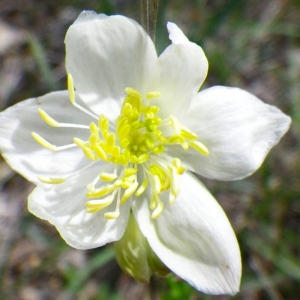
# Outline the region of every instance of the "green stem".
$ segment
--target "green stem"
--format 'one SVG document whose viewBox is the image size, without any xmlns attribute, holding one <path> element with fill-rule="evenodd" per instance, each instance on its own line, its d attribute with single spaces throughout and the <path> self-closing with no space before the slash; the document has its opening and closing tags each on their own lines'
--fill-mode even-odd
<svg viewBox="0 0 300 300">
<path fill-rule="evenodd" d="M 141 17 L 141 21 L 142 25 L 153 41 L 155 44 L 156 27 L 158 8 L 158 0 L 142 0 Z"/>
</svg>

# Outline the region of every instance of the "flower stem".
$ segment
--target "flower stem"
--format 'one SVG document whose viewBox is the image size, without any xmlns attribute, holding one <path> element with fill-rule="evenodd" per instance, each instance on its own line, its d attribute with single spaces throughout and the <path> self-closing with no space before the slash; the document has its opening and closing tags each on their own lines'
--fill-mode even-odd
<svg viewBox="0 0 300 300">
<path fill-rule="evenodd" d="M 156 278 L 155 274 L 153 274 L 150 279 L 150 299 L 153 300 L 159 300 L 160 298 L 160 294 L 159 294 L 157 278 Z"/>
<path fill-rule="evenodd" d="M 155 44 L 156 27 L 158 8 L 158 0 L 142 0 L 141 17 L 141 21 L 142 25 L 153 41 Z"/>
</svg>

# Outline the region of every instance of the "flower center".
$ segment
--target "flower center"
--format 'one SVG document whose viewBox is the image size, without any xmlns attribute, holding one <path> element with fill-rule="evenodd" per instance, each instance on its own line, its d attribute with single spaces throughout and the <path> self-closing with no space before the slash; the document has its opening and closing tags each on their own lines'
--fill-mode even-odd
<svg viewBox="0 0 300 300">
<path fill-rule="evenodd" d="M 103 213 L 107 219 L 113 219 L 118 217 L 120 213 L 119 207 L 127 201 L 133 194 L 137 197 L 141 196 L 150 185 L 152 193 L 150 207 L 153 211 L 151 216 L 154 220 L 161 214 L 164 208 L 164 203 L 161 199 L 160 193 L 168 192 L 169 203 L 173 204 L 180 191 L 180 177 L 186 170 L 179 158 L 172 158 L 165 153 L 165 148 L 174 145 L 181 145 L 183 149 L 187 150 L 191 147 L 204 155 L 208 155 L 208 150 L 203 144 L 197 141 L 197 136 L 181 124 L 173 115 L 162 120 L 158 115 L 159 107 L 150 105 L 151 99 L 160 98 L 160 93 L 155 91 L 147 94 L 144 100 L 141 94 L 133 88 L 125 88 L 127 95 L 123 102 L 120 113 L 115 125 L 110 125 L 109 120 L 102 114 L 98 119 L 98 123 L 92 122 L 89 127 L 90 135 L 87 142 L 74 137 L 74 144 L 58 147 L 46 141 L 36 133 L 32 133 L 35 140 L 48 149 L 56 151 L 63 150 L 76 145 L 81 148 L 85 156 L 93 162 L 102 161 L 107 163 L 104 169 L 87 187 L 86 197 L 90 199 L 86 203 L 86 211 L 90 213 L 98 212 L 109 206 L 115 206 L 115 211 Z M 58 123 L 39 108 L 40 115 L 49 125 L 57 127 L 73 127 L 86 128 L 86 126 L 80 125 Z M 76 103 L 72 79 L 70 74 L 68 78 L 70 98 L 72 104 L 81 110 L 95 117 L 91 112 L 87 111 Z M 59 184 L 64 182 L 65 178 L 38 178 L 43 182 L 53 184 Z M 106 171 L 110 168 L 110 172 Z"/>
</svg>

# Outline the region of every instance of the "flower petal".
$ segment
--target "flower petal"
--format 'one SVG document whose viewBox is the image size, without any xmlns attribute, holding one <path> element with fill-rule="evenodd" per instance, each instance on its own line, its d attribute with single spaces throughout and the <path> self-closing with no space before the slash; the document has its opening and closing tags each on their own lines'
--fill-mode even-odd
<svg viewBox="0 0 300 300">
<path fill-rule="evenodd" d="M 104 114 L 111 120 L 115 119 L 119 113 L 121 102 L 125 96 L 125 88 L 130 87 L 137 89 L 140 93 L 145 93 L 144 88 L 144 83 L 148 77 L 150 69 L 157 58 L 156 51 L 152 41 L 141 26 L 133 20 L 127 18 L 122 16 L 114 16 L 108 17 L 104 15 L 98 15 L 94 12 L 84 11 L 80 15 L 77 21 L 68 29 L 65 40 L 66 48 L 66 65 L 67 71 L 74 77 L 74 84 L 78 93 L 88 106 L 95 112 L 99 114 Z"/>
<path fill-rule="evenodd" d="M 275 107 L 264 103 L 253 95 L 241 89 L 217 86 L 205 90 L 199 93 L 192 102 L 185 117 L 180 121 L 186 126 L 198 135 L 198 139 L 207 147 L 210 153 L 208 156 L 202 156 L 193 149 L 185 151 L 178 147 L 168 150 L 170 156 L 181 158 L 188 169 L 208 178 L 220 180 L 236 180 L 244 178 L 250 175 L 258 169 L 272 147 L 276 145 L 289 128 L 291 119 Z"/>
<path fill-rule="evenodd" d="M 73 137 L 85 139 L 89 136 L 89 130 L 85 129 L 71 128 L 60 128 L 52 127 L 44 122 L 38 112 L 38 108 L 41 108 L 53 118 L 59 122 L 63 122 L 87 125 L 91 122 L 92 118 L 71 105 L 67 91 L 61 91 L 48 94 L 44 96 L 27 100 L 20 103 L 12 107 L 1 113 L 0 118 L 0 149 L 4 157 L 12 168 L 29 180 L 37 184 L 41 182 L 37 178 L 38 176 L 51 177 L 64 177 L 83 167 L 89 162 L 84 156 L 81 150 L 77 147 L 55 152 L 43 147 L 36 142 L 31 135 L 31 132 L 36 132 L 52 144 L 59 146 L 73 143 Z M 80 99 L 76 100 L 80 103 Z"/>
<path fill-rule="evenodd" d="M 120 207 L 120 215 L 117 219 L 111 220 L 104 218 L 104 213 L 113 211 L 115 207 L 112 205 L 96 213 L 87 213 L 85 210 L 85 203 L 88 200 L 85 195 L 87 191 L 86 185 L 96 178 L 99 174 L 99 166 L 96 164 L 91 167 L 79 173 L 63 184 L 47 188 L 38 187 L 33 191 L 29 197 L 28 207 L 29 211 L 38 217 L 47 220 L 52 224 L 56 226 L 61 235 L 70 246 L 79 249 L 89 249 L 101 246 L 107 243 L 119 240 L 123 236 L 129 216 L 130 208 L 130 201 Z"/>
<path fill-rule="evenodd" d="M 208 67 L 208 63 L 205 55 L 201 47 L 194 43 L 190 42 L 179 28 L 173 23 L 169 22 L 167 26 L 172 43 L 159 57 L 156 61 L 148 89 L 150 91 L 158 91 L 162 94 L 160 98 L 152 101 L 151 103 L 160 107 L 160 113 L 164 118 L 172 114 L 181 114 L 185 112 L 190 104 L 191 99 L 195 96 L 207 75 Z"/>
<path fill-rule="evenodd" d="M 174 205 L 170 206 L 166 200 L 165 204 L 165 208 L 161 215 L 155 220 L 151 220 L 147 201 L 141 201 L 141 199 L 136 199 L 133 203 L 133 210 L 137 221 L 143 234 L 147 238 L 150 245 L 153 250 L 163 263 L 172 271 L 200 291 L 210 294 L 235 294 L 239 288 L 241 273 L 241 265 L 239 247 L 235 235 L 227 218 L 221 207 L 206 189 L 194 176 L 189 173 L 185 173 L 182 177 L 182 190 L 176 200 Z"/>
</svg>

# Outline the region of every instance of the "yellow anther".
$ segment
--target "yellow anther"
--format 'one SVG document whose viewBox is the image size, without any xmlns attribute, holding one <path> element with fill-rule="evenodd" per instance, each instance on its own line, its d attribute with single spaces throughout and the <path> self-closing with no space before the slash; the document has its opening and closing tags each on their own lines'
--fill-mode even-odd
<svg viewBox="0 0 300 300">
<path fill-rule="evenodd" d="M 180 181 L 179 174 L 177 173 L 175 168 L 173 167 L 172 166 L 171 178 L 170 176 L 171 182 L 171 188 L 173 192 L 175 195 L 176 197 L 180 192 Z"/>
<path fill-rule="evenodd" d="M 161 109 L 157 106 L 151 106 L 150 109 L 150 111 L 154 113 L 155 114 L 157 114 L 160 110 Z M 157 117 L 156 122 L 160 123 L 162 121 L 160 120 L 162 119 L 158 118 Z"/>
<path fill-rule="evenodd" d="M 160 216 L 163 211 L 164 207 L 164 203 L 163 202 L 159 202 L 158 204 L 152 213 L 151 216 L 152 219 L 156 219 Z"/>
<path fill-rule="evenodd" d="M 117 134 L 119 129 L 124 127 L 124 126 L 128 124 L 128 118 L 121 116 L 123 117 L 120 117 L 118 118 L 116 123 L 117 125 Z"/>
<path fill-rule="evenodd" d="M 91 149 L 87 147 L 83 147 L 82 149 L 86 157 L 91 160 L 96 160 L 96 157 L 94 153 Z"/>
<path fill-rule="evenodd" d="M 205 156 L 209 155 L 209 151 L 205 145 L 200 142 L 196 141 L 192 141 L 188 143 L 190 144 L 189 145 L 203 155 L 205 155 Z"/>
<path fill-rule="evenodd" d="M 155 209 L 158 203 L 158 201 L 157 201 L 155 193 L 153 193 L 152 196 L 150 203 L 150 208 L 151 210 Z"/>
<path fill-rule="evenodd" d="M 91 144 L 92 148 L 94 148 L 96 143 L 97 143 L 98 139 L 96 135 L 94 133 L 90 135 L 89 142 Z"/>
<path fill-rule="evenodd" d="M 158 175 L 154 175 L 153 177 L 154 181 L 154 190 L 156 194 L 159 194 L 161 191 L 161 183 Z"/>
<path fill-rule="evenodd" d="M 146 113 L 145 112 L 145 117 L 148 119 L 153 119 L 154 117 L 154 113 L 150 111 Z"/>
<path fill-rule="evenodd" d="M 136 182 L 132 184 L 131 185 L 128 189 L 127 188 L 123 195 L 121 199 L 120 204 L 124 204 L 132 195 L 136 190 L 138 186 L 138 183 Z"/>
<path fill-rule="evenodd" d="M 120 213 L 119 211 L 114 211 L 116 212 L 109 212 L 104 214 L 104 217 L 107 219 L 117 219 L 119 217 Z"/>
<path fill-rule="evenodd" d="M 48 115 L 45 111 L 40 108 L 38 108 L 38 112 L 44 121 L 49 125 L 54 127 L 58 127 L 61 125 L 58 122 Z"/>
<path fill-rule="evenodd" d="M 114 158 L 118 158 L 120 156 L 121 150 L 119 146 L 114 146 L 113 148 L 112 155 Z"/>
<path fill-rule="evenodd" d="M 141 95 L 138 91 L 133 88 L 129 87 L 127 87 L 126 89 L 125 87 L 125 92 L 129 95 L 136 97 L 141 97 Z"/>
<path fill-rule="evenodd" d="M 165 151 L 165 146 L 162 145 L 158 145 L 160 146 L 156 147 L 153 149 L 153 153 L 157 155 Z"/>
<path fill-rule="evenodd" d="M 138 189 L 136 193 L 135 194 L 136 196 L 140 196 L 146 189 L 148 185 L 148 181 L 149 182 L 147 178 L 145 178 L 143 182 L 139 188 Z"/>
<path fill-rule="evenodd" d="M 149 167 L 149 170 L 151 174 L 156 175 L 157 175 L 159 171 L 158 166 L 153 165 Z"/>
<path fill-rule="evenodd" d="M 125 138 L 121 140 L 120 144 L 122 148 L 126 148 L 130 143 L 129 139 L 127 138 Z"/>
<path fill-rule="evenodd" d="M 184 150 L 188 150 L 189 146 L 188 142 L 186 141 L 184 137 L 177 135 L 175 136 L 171 136 L 173 137 L 169 138 L 168 143 L 173 144 L 177 144 L 177 143 L 181 144 L 181 145 Z"/>
<path fill-rule="evenodd" d="M 122 140 L 126 138 L 130 132 L 131 130 L 131 126 L 128 124 L 124 125 L 123 127 L 119 127 L 117 130 L 117 133 L 120 139 Z"/>
<path fill-rule="evenodd" d="M 89 213 L 96 213 L 100 211 L 102 209 L 92 208 L 86 208 L 86 212 Z"/>
<path fill-rule="evenodd" d="M 184 150 L 188 150 L 189 146 L 188 142 L 181 136 L 179 138 L 179 142 Z"/>
<path fill-rule="evenodd" d="M 107 159 L 107 155 L 103 148 L 99 145 L 96 145 L 95 147 L 95 151 L 97 155 L 101 160 L 106 161 Z"/>
<path fill-rule="evenodd" d="M 180 159 L 178 158 L 174 158 L 172 161 L 172 165 L 177 168 L 179 168 L 182 164 Z"/>
<path fill-rule="evenodd" d="M 130 126 L 131 126 L 131 130 L 132 132 L 140 128 L 141 128 L 141 126 L 140 122 L 136 121 L 135 121 L 133 122 L 132 122 Z"/>
<path fill-rule="evenodd" d="M 134 174 L 133 174 L 129 176 L 125 176 L 123 179 L 124 182 L 132 182 L 136 179 L 136 175 Z"/>
<path fill-rule="evenodd" d="M 51 184 L 60 184 L 65 182 L 66 180 L 63 178 L 52 178 L 42 177 L 38 177 L 39 180 L 44 183 Z"/>
<path fill-rule="evenodd" d="M 186 167 L 181 164 L 181 160 L 179 158 L 175 158 L 174 160 L 173 158 L 172 164 L 176 169 L 178 174 L 182 175 L 187 169 Z"/>
<path fill-rule="evenodd" d="M 99 198 L 106 195 L 110 193 L 115 189 L 114 185 L 108 185 L 106 186 L 101 188 L 93 191 L 90 191 L 85 195 L 89 198 Z"/>
<path fill-rule="evenodd" d="M 105 198 L 100 200 L 91 200 L 85 203 L 86 208 L 90 210 L 94 210 L 93 213 L 95 210 L 97 211 L 101 210 L 108 206 L 113 202 L 114 198 L 110 196 L 109 196 Z"/>
<path fill-rule="evenodd" d="M 177 172 L 180 176 L 181 175 L 187 171 L 187 168 L 184 166 L 179 167 L 177 168 Z"/>
<path fill-rule="evenodd" d="M 67 80 L 69 95 L 70 100 L 73 105 L 75 104 L 75 94 L 73 82 L 73 79 L 70 73 L 67 76 Z"/>
<path fill-rule="evenodd" d="M 124 172 L 125 174 L 125 175 L 129 176 L 137 173 L 138 169 L 139 168 L 127 168 L 127 170 L 126 168 Z"/>
<path fill-rule="evenodd" d="M 107 140 L 107 144 L 106 151 L 107 153 L 112 154 L 114 149 L 116 137 L 114 133 L 110 133 L 108 136 Z"/>
<path fill-rule="evenodd" d="M 181 129 L 180 135 L 185 138 L 191 140 L 196 140 L 198 137 L 195 133 L 189 132 L 183 129 Z"/>
<path fill-rule="evenodd" d="M 119 179 L 120 180 L 117 180 L 114 184 L 115 189 L 116 188 L 120 187 L 123 182 L 123 181 Z"/>
<path fill-rule="evenodd" d="M 146 97 L 149 101 L 150 100 L 154 98 L 158 98 L 162 95 L 157 91 L 155 91 L 147 93 Z"/>
<path fill-rule="evenodd" d="M 80 139 L 75 137 L 73 140 L 76 145 L 81 148 L 85 148 L 87 145 L 85 142 Z"/>
<path fill-rule="evenodd" d="M 130 158 L 129 159 L 131 163 L 136 163 L 137 161 L 137 156 L 135 155 L 130 155 Z"/>
<path fill-rule="evenodd" d="M 149 150 L 148 149 L 146 146 L 142 145 L 139 146 L 139 151 L 143 153 Z"/>
<path fill-rule="evenodd" d="M 169 196 L 169 201 L 170 205 L 173 205 L 174 204 L 176 199 L 176 196 L 171 190 Z"/>
<path fill-rule="evenodd" d="M 98 125 L 102 134 L 106 131 L 108 131 L 109 127 L 109 122 L 107 118 L 103 115 L 102 114 L 99 118 Z"/>
<path fill-rule="evenodd" d="M 162 190 L 163 191 L 168 190 L 170 187 L 170 176 L 168 175 L 167 174 L 163 183 Z"/>
<path fill-rule="evenodd" d="M 121 182 L 121 186 L 123 189 L 127 189 L 133 184 L 131 182 L 123 181 Z"/>
<path fill-rule="evenodd" d="M 91 134 L 94 134 L 98 139 L 99 137 L 99 133 L 97 125 L 93 122 L 91 122 L 90 125 L 90 130 Z"/>
<path fill-rule="evenodd" d="M 179 127 L 181 127 L 179 122 L 178 119 L 173 116 L 170 116 L 170 122 L 171 128 L 172 126 L 176 135 L 180 135 L 181 128 Z"/>
<path fill-rule="evenodd" d="M 37 142 L 44 147 L 48 149 L 53 151 L 57 151 L 57 147 L 54 145 L 50 143 L 43 138 L 38 134 L 34 132 L 31 132 L 32 136 L 35 140 Z"/>
<path fill-rule="evenodd" d="M 128 116 L 132 110 L 132 105 L 128 103 L 126 103 L 125 102 L 124 100 L 124 102 L 122 107 L 122 111 L 123 115 Z M 124 106 L 124 103 L 126 104 Z"/>
<path fill-rule="evenodd" d="M 141 155 L 137 158 L 137 163 L 140 164 L 141 164 L 147 161 L 149 157 L 149 155 L 150 154 L 146 153 Z"/>
<path fill-rule="evenodd" d="M 117 177 L 117 175 L 115 174 L 106 173 L 102 173 L 101 172 L 100 177 L 103 181 L 110 182 L 116 179 Z"/>
</svg>

